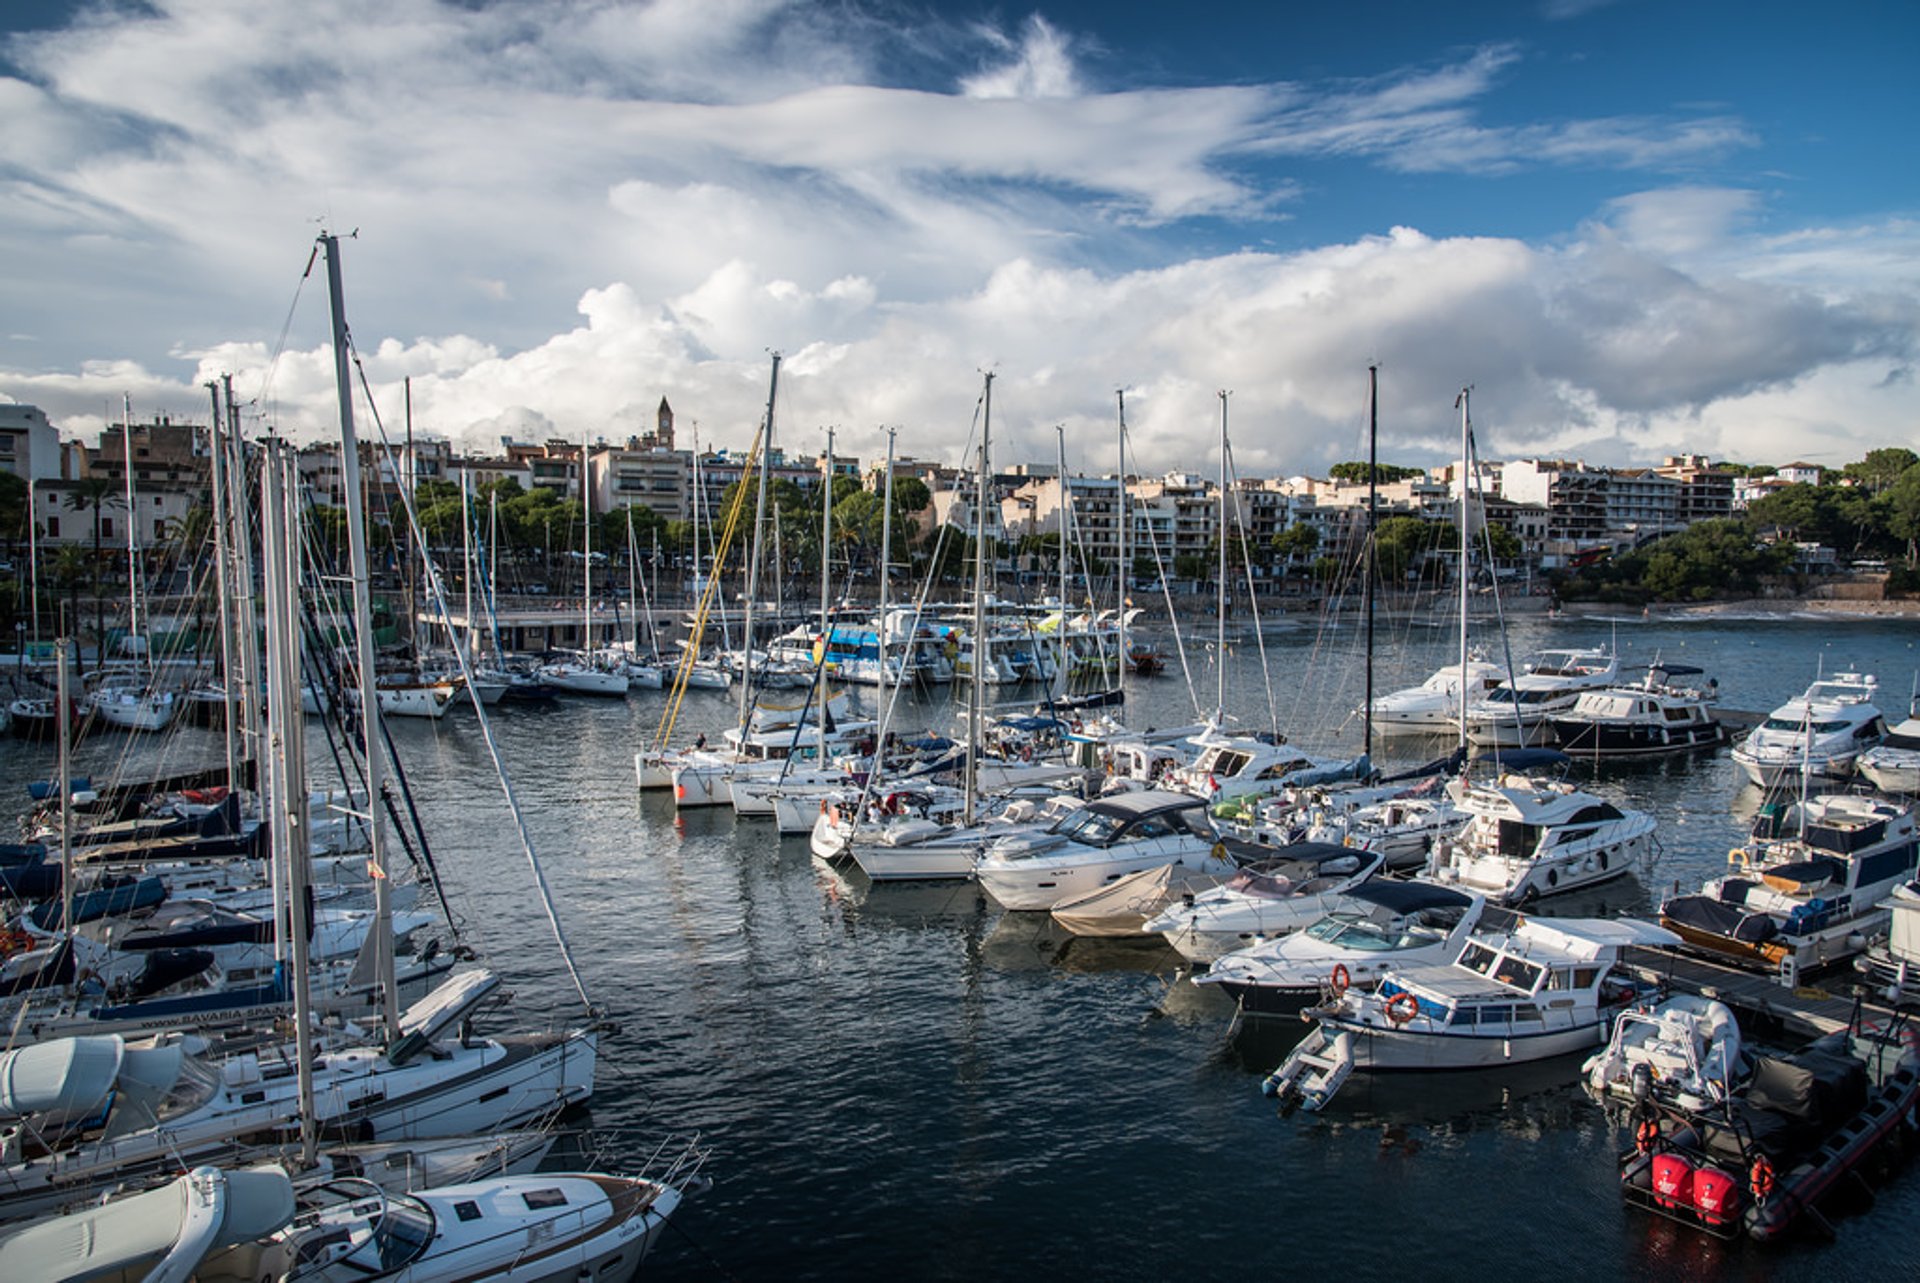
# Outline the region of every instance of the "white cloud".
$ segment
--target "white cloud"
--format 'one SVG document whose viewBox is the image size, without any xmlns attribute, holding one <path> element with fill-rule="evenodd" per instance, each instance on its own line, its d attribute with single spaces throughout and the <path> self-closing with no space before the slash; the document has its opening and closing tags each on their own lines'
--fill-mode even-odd
<svg viewBox="0 0 1920 1283">
<path fill-rule="evenodd" d="M 231 0 L 161 0 L 10 46 L 27 80 L 0 80 L 0 301 L 13 334 L 0 349 L 0 392 L 43 405 L 70 433 L 87 434 L 127 390 L 140 411 L 203 412 L 202 380 L 232 370 L 257 419 L 301 436 L 332 430 L 323 289 L 300 276 L 318 220 L 365 235 L 345 244 L 348 304 L 383 415 L 397 414 L 399 381 L 413 377 L 416 425 L 486 448 L 502 433 L 623 436 L 641 430 L 662 394 L 710 440 L 743 444 L 761 413 L 769 349 L 786 354 L 781 414 L 790 442 L 838 423 L 844 448 L 875 452 L 894 423 L 906 453 L 957 458 L 985 367 L 996 370 L 1005 448 L 1051 458 L 1053 424 L 1068 424 L 1075 462 L 1110 467 L 1114 387 L 1124 386 L 1143 463 L 1210 469 L 1216 388 L 1232 388 L 1235 452 L 1243 472 L 1317 470 L 1357 449 L 1365 363 L 1381 360 L 1384 447 L 1412 463 L 1448 457 L 1454 392 L 1474 381 L 1487 443 L 1505 454 L 1573 449 L 1613 462 L 1684 449 L 1731 455 L 1818 421 L 1844 452 L 1907 434 L 1898 376 L 1913 360 L 1920 234 L 1898 219 L 1785 229 L 1768 223 L 1766 194 L 1698 181 L 1607 198 L 1560 241 L 1394 232 L 1281 251 L 1169 250 L 1183 224 L 1265 232 L 1277 210 L 1315 194 L 1285 163 L 1474 175 L 1557 166 L 1661 172 L 1755 145 L 1752 129 L 1731 113 L 1488 122 L 1523 53 L 1506 43 L 1361 80 L 1144 89 L 1097 83 L 1088 40 L 1036 15 L 1015 30 L 889 25 L 893 11 L 770 0 L 473 4 L 315 0 L 296 8 Z M 287 352 L 272 348 L 291 307 Z"/>
</svg>

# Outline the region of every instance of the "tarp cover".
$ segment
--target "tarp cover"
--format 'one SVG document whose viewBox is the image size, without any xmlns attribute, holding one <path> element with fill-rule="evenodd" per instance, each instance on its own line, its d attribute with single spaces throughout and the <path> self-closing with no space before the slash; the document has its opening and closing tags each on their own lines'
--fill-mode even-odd
<svg viewBox="0 0 1920 1283">
<path fill-rule="evenodd" d="M 21 1116 L 35 1112 L 68 1116 L 92 1111 L 104 1101 L 114 1084 L 124 1053 L 123 1039 L 113 1034 L 58 1039 L 0 1054 L 0 1116 Z"/>
<path fill-rule="evenodd" d="M 1671 899 L 1661 909 L 1662 916 L 1673 923 L 1727 939 L 1755 945 L 1763 944 L 1778 934 L 1778 924 L 1768 915 L 1750 913 L 1737 906 L 1723 903 L 1705 896 L 1689 895 Z"/>
<path fill-rule="evenodd" d="M 1854 1057 L 1812 1048 L 1788 1057 L 1755 1057 L 1753 1078 L 1746 1094 L 1746 1101 L 1755 1108 L 1768 1110 L 1817 1127 L 1824 1134 L 1861 1110 L 1869 1093 L 1866 1066 Z"/>
</svg>

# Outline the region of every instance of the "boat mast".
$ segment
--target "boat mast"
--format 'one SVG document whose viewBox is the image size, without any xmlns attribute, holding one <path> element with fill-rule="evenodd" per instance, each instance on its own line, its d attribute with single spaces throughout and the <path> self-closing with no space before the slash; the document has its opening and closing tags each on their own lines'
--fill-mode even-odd
<svg viewBox="0 0 1920 1283">
<path fill-rule="evenodd" d="M 215 576 L 218 617 L 223 713 L 223 742 L 226 776 L 229 789 L 238 792 L 242 783 L 238 776 L 235 743 L 235 665 L 230 598 L 229 550 L 225 519 L 226 510 L 224 449 L 221 438 L 221 411 L 217 384 L 210 381 L 205 385 L 210 393 L 212 408 L 209 449 L 213 532 L 215 552 Z"/>
<path fill-rule="evenodd" d="M 588 435 L 584 432 L 578 472 L 583 510 L 583 618 L 582 637 L 583 641 L 582 668 L 591 668 L 593 664 L 591 569 L 592 542 L 591 495 L 588 460 L 590 445 Z"/>
<path fill-rule="evenodd" d="M 1069 603 L 1068 530 L 1068 507 L 1070 500 L 1066 468 L 1066 457 L 1064 441 L 1064 424 L 1056 425 L 1057 451 L 1057 476 L 1059 485 L 1058 506 L 1058 574 L 1059 580 L 1060 624 L 1055 636 L 1062 643 L 1061 664 L 1063 678 L 1068 660 L 1066 651 L 1067 615 Z"/>
<path fill-rule="evenodd" d="M 309 906 L 307 870 L 309 833 L 304 730 L 299 720 L 274 719 L 269 744 L 270 787 L 266 809 L 276 880 L 284 885 L 288 910 L 275 921 L 284 923 L 294 1014 L 297 1083 L 303 1166 L 313 1163 L 316 1147 L 313 1088 L 314 1065 L 309 982 Z M 300 707 L 299 633 L 294 603 L 299 589 L 298 527 L 295 506 L 297 471 L 280 441 L 268 442 L 261 475 L 263 558 L 267 589 L 267 661 L 270 705 L 278 710 Z"/>
<path fill-rule="evenodd" d="M 470 656 L 477 656 L 478 649 L 473 617 L 473 581 L 475 558 L 473 538 L 473 515 L 471 510 L 470 469 L 461 467 L 461 512 L 463 543 L 463 616 L 465 631 L 463 642 Z"/>
<path fill-rule="evenodd" d="M 826 452 L 822 480 L 821 577 L 820 586 L 821 634 L 815 666 L 821 670 L 818 682 L 820 706 L 818 714 L 818 766 L 823 768 L 828 764 L 827 733 L 827 693 L 824 678 L 824 668 L 831 638 L 830 569 L 834 466 L 834 427 L 827 427 Z"/>
<path fill-rule="evenodd" d="M 71 638 L 62 636 L 55 644 L 56 684 L 56 732 L 58 737 L 57 786 L 59 791 L 62 927 L 71 952 L 74 932 L 73 919 L 73 862 L 72 858 L 71 767 L 72 712 L 69 665 L 74 644 Z"/>
<path fill-rule="evenodd" d="M 1130 655 L 1127 640 L 1128 607 L 1127 586 L 1130 579 L 1128 557 L 1128 528 L 1126 470 L 1126 431 L 1124 413 L 1124 389 L 1116 390 L 1119 415 L 1117 494 L 1117 582 L 1119 671 L 1116 686 L 1124 694 Z"/>
<path fill-rule="evenodd" d="M 336 381 L 342 444 L 342 478 L 347 514 L 350 573 L 356 624 L 356 657 L 370 837 L 369 867 L 375 892 L 374 959 L 383 1032 L 389 1045 L 398 1037 L 398 1011 L 394 977 L 391 894 L 387 874 L 387 836 L 382 804 L 385 793 L 385 766 L 379 729 L 381 716 L 374 676 L 374 645 L 367 540 L 363 523 L 359 450 L 353 419 L 349 359 L 349 337 L 344 311 L 344 299 L 338 239 L 328 232 L 319 238 L 326 251 Z"/>
<path fill-rule="evenodd" d="M 1471 458 L 1469 403 L 1471 388 L 1462 388 L 1455 404 L 1461 413 L 1460 533 L 1458 578 L 1459 608 L 1459 678 L 1457 694 L 1458 706 L 1458 744 L 1462 754 L 1462 778 L 1466 778 L 1467 708 L 1469 700 L 1468 671 L 1468 563 L 1470 547 L 1469 497 L 1473 474 Z"/>
<path fill-rule="evenodd" d="M 761 557 L 760 539 L 765 523 L 769 473 L 774 457 L 774 430 L 777 389 L 781 354 L 775 351 L 771 356 L 771 371 L 768 401 L 765 416 L 765 436 L 761 458 L 752 541 L 748 556 L 746 595 L 743 605 L 743 646 L 742 685 L 739 705 L 738 724 L 744 729 L 748 723 L 748 711 L 754 681 L 753 658 L 753 626 L 754 600 L 757 594 Z M 747 476 L 743 471 L 741 480 L 744 485 Z"/>
<path fill-rule="evenodd" d="M 127 516 L 128 579 L 129 585 L 129 621 L 128 642 L 139 666 L 151 673 L 141 642 L 136 531 L 137 517 L 131 439 L 131 412 L 130 395 L 123 394 L 123 446 Z"/>
<path fill-rule="evenodd" d="M 260 658 L 257 649 L 257 607 L 253 579 L 252 528 L 246 497 L 246 448 L 240 432 L 238 407 L 233 398 L 231 375 L 222 375 L 222 398 L 226 408 L 228 458 L 227 512 L 221 516 L 227 522 L 233 556 L 236 659 L 235 672 L 228 675 L 230 684 L 237 682 L 241 719 L 239 750 L 242 763 L 258 763 L 261 728 L 260 690 Z"/>
<path fill-rule="evenodd" d="M 1377 563 L 1377 396 L 1377 364 L 1370 364 L 1369 369 L 1369 480 L 1367 519 L 1366 559 L 1364 564 L 1366 611 L 1365 645 L 1366 649 L 1363 713 L 1363 754 L 1370 758 L 1373 739 L 1373 668 Z"/>
<path fill-rule="evenodd" d="M 986 653 L 985 619 L 987 525 L 992 372 L 984 373 L 983 412 L 978 462 L 975 531 L 975 575 L 972 626 L 974 635 L 970 685 L 969 732 L 966 761 L 963 824 L 970 827 L 975 821 L 978 797 L 979 759 L 984 740 L 984 696 Z"/>
<path fill-rule="evenodd" d="M 893 494 L 893 466 L 896 429 L 887 428 L 888 443 L 883 491 L 883 521 L 881 554 L 879 568 L 879 611 L 877 633 L 879 669 L 879 682 L 884 686 L 890 678 L 888 651 L 888 612 Z M 906 665 L 903 657 L 900 676 L 904 676 Z"/>
<path fill-rule="evenodd" d="M 1227 582 L 1226 572 L 1228 531 L 1226 462 L 1227 458 L 1227 414 L 1229 391 L 1221 390 L 1218 395 L 1220 401 L 1219 528 L 1219 551 L 1217 572 L 1216 701 L 1215 726 L 1224 729 L 1225 721 L 1224 707 L 1226 674 L 1226 658 L 1225 633 Z"/>
</svg>

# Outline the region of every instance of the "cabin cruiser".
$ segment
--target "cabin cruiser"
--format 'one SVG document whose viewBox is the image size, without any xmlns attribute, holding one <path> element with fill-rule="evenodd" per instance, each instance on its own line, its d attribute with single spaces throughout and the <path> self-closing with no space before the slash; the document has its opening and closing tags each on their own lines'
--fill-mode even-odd
<svg viewBox="0 0 1920 1283">
<path fill-rule="evenodd" d="M 791 761 L 823 767 L 839 755 L 859 752 L 862 744 L 870 740 L 878 726 L 875 722 L 862 720 L 831 723 L 823 729 L 811 723 L 773 729 L 758 730 L 729 727 L 721 733 L 725 746 L 717 750 L 697 749 L 683 751 L 671 771 L 675 805 L 682 808 L 732 804 L 731 781 L 739 777 L 773 778 L 788 768 Z"/>
<path fill-rule="evenodd" d="M 1656 824 L 1650 814 L 1622 807 L 1568 784 L 1510 772 L 1489 783 L 1454 782 L 1457 806 L 1469 817 L 1456 837 L 1434 843 L 1429 869 L 1432 879 L 1486 894 L 1498 904 L 1515 905 L 1604 883 L 1635 871 L 1650 851 Z"/>
<path fill-rule="evenodd" d="M 1819 780 L 1845 780 L 1853 774 L 1858 756 L 1881 742 L 1887 732 L 1882 714 L 1873 702 L 1878 686 L 1873 676 L 1847 671 L 1815 682 L 1803 693 L 1778 707 L 1734 749 L 1733 758 L 1756 784 L 1769 789 L 1804 776 Z"/>
<path fill-rule="evenodd" d="M 826 801 L 810 842 L 813 853 L 823 859 L 852 859 L 872 881 L 972 878 L 979 857 L 998 839 L 1022 833 L 1043 831 L 1084 804 L 1072 794 L 998 794 L 976 800 L 973 824 L 965 823 L 965 796 L 963 790 L 903 782 L 866 795 L 866 814 L 855 816 L 862 791 L 849 790 Z"/>
<path fill-rule="evenodd" d="M 1698 893 L 1670 897 L 1661 908 L 1661 922 L 1690 945 L 1748 964 L 1777 970 L 1786 978 L 1857 954 L 1889 927 L 1891 911 L 1881 903 L 1914 876 L 1920 848 L 1912 806 L 1869 796 L 1830 793 L 1791 804 L 1776 803 L 1761 809 L 1750 840 L 1730 853 L 1731 874 L 1707 881 Z"/>
<path fill-rule="evenodd" d="M 1685 685 L 1680 679 L 1699 676 L 1704 671 L 1692 665 L 1654 665 L 1642 682 L 1582 693 L 1569 710 L 1550 719 L 1562 753 L 1586 757 L 1635 757 L 1665 755 L 1716 747 L 1727 741 L 1726 728 L 1716 717 L 1717 683 L 1704 687 Z"/>
<path fill-rule="evenodd" d="M 1327 783 L 1361 777 L 1371 768 L 1366 758 L 1347 760 L 1310 755 L 1287 744 L 1282 738 L 1255 736 L 1220 736 L 1210 729 L 1194 740 L 1201 750 L 1192 765 L 1168 773 L 1167 786 L 1216 803 L 1242 797 L 1275 792 L 1290 786 Z"/>
<path fill-rule="evenodd" d="M 1236 864 L 1218 849 L 1218 837 L 1202 799 L 1187 793 L 1149 790 L 1104 796 L 1084 804 L 1042 831 L 1005 836 L 990 844 L 975 866 L 975 877 L 994 899 L 1008 909 L 1046 911 L 1064 900 L 1143 869 L 1171 863 L 1197 867 L 1231 869 Z"/>
<path fill-rule="evenodd" d="M 1686 1110 L 1700 1110 L 1725 1102 L 1744 1073 L 1741 1037 L 1732 1009 L 1714 999 L 1691 994 L 1675 994 L 1663 999 L 1634 1005 L 1617 1017 L 1608 1045 L 1584 1064 L 1582 1073 L 1589 1091 L 1597 1098 L 1633 1102 L 1649 1099 Z"/>
<path fill-rule="evenodd" d="M 1265 1093 L 1279 1097 L 1284 1108 L 1321 1109 L 1353 1071 L 1483 1069 L 1546 1059 L 1603 1044 L 1616 1014 L 1639 995 L 1633 983 L 1615 972 L 1627 947 L 1680 943 L 1672 933 L 1635 919 L 1549 919 L 1525 916 L 1508 932 L 1470 936 L 1452 963 L 1388 969 L 1373 993 L 1350 987 L 1331 1002 L 1302 1013 L 1317 1024 L 1262 1086 Z"/>
<path fill-rule="evenodd" d="M 1583 692 L 1613 686 L 1619 679 L 1619 662 L 1614 655 L 1600 648 L 1542 649 L 1523 665 L 1520 674 L 1491 691 L 1467 711 L 1467 733 L 1470 743 L 1482 747 L 1514 748 L 1541 745 L 1552 740 L 1552 717 L 1571 708 Z"/>
<path fill-rule="evenodd" d="M 1885 941 L 1870 946 L 1867 951 L 1854 960 L 1854 968 L 1888 998 L 1896 1003 L 1920 997 L 1920 882 L 1908 882 L 1896 888 L 1883 904 L 1890 914 L 1889 932 Z"/>
<path fill-rule="evenodd" d="M 1236 839 L 1222 839 L 1222 844 L 1242 868 L 1224 884 L 1175 903 L 1143 924 L 1146 933 L 1159 935 L 1191 962 L 1208 962 L 1258 941 L 1289 935 L 1325 915 L 1344 893 L 1378 872 L 1384 862 L 1380 855 L 1336 844 L 1303 842 L 1275 848 Z"/>
<path fill-rule="evenodd" d="M 1337 997 L 1349 987 L 1372 989 L 1388 969 L 1445 962 L 1455 958 L 1468 935 L 1490 917 L 1485 897 L 1428 882 L 1372 878 L 1343 892 L 1330 912 L 1302 930 L 1225 954 L 1192 979 L 1197 986 L 1221 988 L 1245 1013 L 1293 1015 L 1325 994 Z"/>
<path fill-rule="evenodd" d="M 1909 716 L 1893 727 L 1881 743 L 1861 754 L 1856 764 L 1859 774 L 1883 792 L 1906 795 L 1920 795 L 1920 712 L 1910 708 Z"/>
<path fill-rule="evenodd" d="M 1461 692 L 1463 669 L 1465 674 L 1466 703 L 1469 707 L 1502 685 L 1510 675 L 1504 667 L 1472 656 L 1463 664 L 1457 663 L 1440 668 L 1419 685 L 1379 695 L 1372 701 L 1371 718 L 1374 731 L 1383 736 L 1448 734 L 1459 726 L 1462 709 Z"/>
</svg>

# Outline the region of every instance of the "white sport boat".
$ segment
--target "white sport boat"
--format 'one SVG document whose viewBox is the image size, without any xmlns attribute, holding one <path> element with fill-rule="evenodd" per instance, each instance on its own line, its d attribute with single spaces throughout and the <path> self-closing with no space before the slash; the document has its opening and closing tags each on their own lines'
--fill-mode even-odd
<svg viewBox="0 0 1920 1283">
<path fill-rule="evenodd" d="M 1196 741 L 1201 750 L 1191 766 L 1174 770 L 1167 775 L 1166 787 L 1191 793 L 1212 803 L 1270 793 L 1305 782 L 1323 783 L 1335 780 L 1350 762 L 1308 754 L 1285 743 L 1251 736 L 1218 737 L 1209 731 Z"/>
<path fill-rule="evenodd" d="M 1844 781 L 1853 774 L 1858 757 L 1884 739 L 1887 730 L 1881 711 L 1873 702 L 1877 694 L 1876 678 L 1855 672 L 1843 672 L 1814 682 L 1804 693 L 1779 706 L 1732 751 L 1734 760 L 1755 784 L 1767 789 L 1806 778 L 1818 781 Z"/>
<path fill-rule="evenodd" d="M 1451 734 L 1458 727 L 1461 711 L 1462 672 L 1465 668 L 1466 703 L 1470 706 L 1501 686 L 1509 676 L 1504 667 L 1479 658 L 1469 658 L 1465 665 L 1453 664 L 1439 669 L 1419 685 L 1383 694 L 1372 700 L 1371 717 L 1374 732 L 1382 736 Z"/>
<path fill-rule="evenodd" d="M 122 729 L 151 732 L 163 730 L 172 724 L 182 705 L 173 692 L 126 684 L 108 684 L 98 688 L 79 701 L 82 715 L 92 715 L 108 725 Z"/>
<path fill-rule="evenodd" d="M 1487 693 L 1484 698 L 1468 707 L 1467 730 L 1468 740 L 1477 747 L 1515 748 L 1550 744 L 1553 736 L 1552 718 L 1572 708 L 1582 693 L 1617 684 L 1620 672 L 1616 655 L 1599 648 L 1542 649 L 1522 665 L 1521 673 Z"/>
<path fill-rule="evenodd" d="M 1673 933 L 1634 919 L 1550 919 L 1523 916 L 1510 932 L 1472 936 L 1450 964 L 1390 969 L 1371 993 L 1352 986 L 1332 1002 L 1304 1012 L 1317 1025 L 1262 1086 L 1286 1108 L 1321 1109 L 1353 1071 L 1475 1070 L 1542 1060 L 1598 1046 L 1607 1040 L 1614 1016 L 1640 995 L 1633 984 L 1615 972 L 1627 947 L 1679 944 Z"/>
<path fill-rule="evenodd" d="M 1647 813 L 1621 807 L 1567 783 L 1511 773 L 1489 782 L 1456 781 L 1452 787 L 1460 809 L 1469 819 L 1455 838 L 1434 843 L 1428 875 L 1434 880 L 1484 894 L 1501 905 L 1516 905 L 1605 883 L 1637 871 L 1650 851 L 1657 822 Z"/>
<path fill-rule="evenodd" d="M 1583 1065 L 1586 1087 L 1596 1098 L 1630 1102 L 1646 1100 L 1692 1112 L 1725 1104 L 1744 1075 L 1741 1035 L 1732 1010 L 1719 1001 L 1693 994 L 1675 994 L 1662 1000 L 1644 1002 L 1622 1012 L 1616 1019 L 1608 1045 Z"/>
<path fill-rule="evenodd" d="M 1920 717 L 1911 710 L 1909 716 L 1891 729 L 1881 743 L 1861 754 L 1856 765 L 1859 774 L 1882 792 L 1909 796 L 1920 795 Z"/>
<path fill-rule="evenodd" d="M 1202 799 L 1186 792 L 1144 791 L 1108 795 L 1085 804 L 1042 831 L 1004 836 L 991 844 L 974 868 L 981 886 L 1000 904 L 1011 910 L 1048 911 L 1060 902 L 1143 869 L 1173 863 L 1206 869 L 1233 869 L 1237 864 L 1218 851 L 1218 837 Z"/>
<path fill-rule="evenodd" d="M 1220 885 L 1170 906 L 1144 923 L 1143 932 L 1159 936 L 1191 962 L 1209 962 L 1257 942 L 1290 935 L 1323 917 L 1343 896 L 1382 868 L 1383 856 L 1338 844 L 1299 842 L 1280 848 L 1225 838 L 1223 844 L 1241 867 L 1239 872 Z"/>
<path fill-rule="evenodd" d="M 1330 912 L 1299 932 L 1254 944 L 1221 957 L 1192 978 L 1197 987 L 1216 987 L 1234 999 L 1241 1013 L 1292 1016 L 1322 997 L 1336 997 L 1350 987 L 1373 989 L 1388 969 L 1446 962 L 1457 956 L 1468 934 L 1490 920 L 1485 897 L 1422 881 L 1373 878 L 1344 892 Z"/>
<path fill-rule="evenodd" d="M 1770 804 L 1757 815 L 1750 840 L 1729 854 L 1730 874 L 1707 881 L 1697 893 L 1670 897 L 1661 907 L 1661 923 L 1694 947 L 1746 965 L 1777 971 L 1785 978 L 1856 955 L 1888 929 L 1891 911 L 1884 902 L 1914 876 L 1920 848 L 1912 804 L 1861 795 L 1828 793 L 1799 802 Z"/>
</svg>

